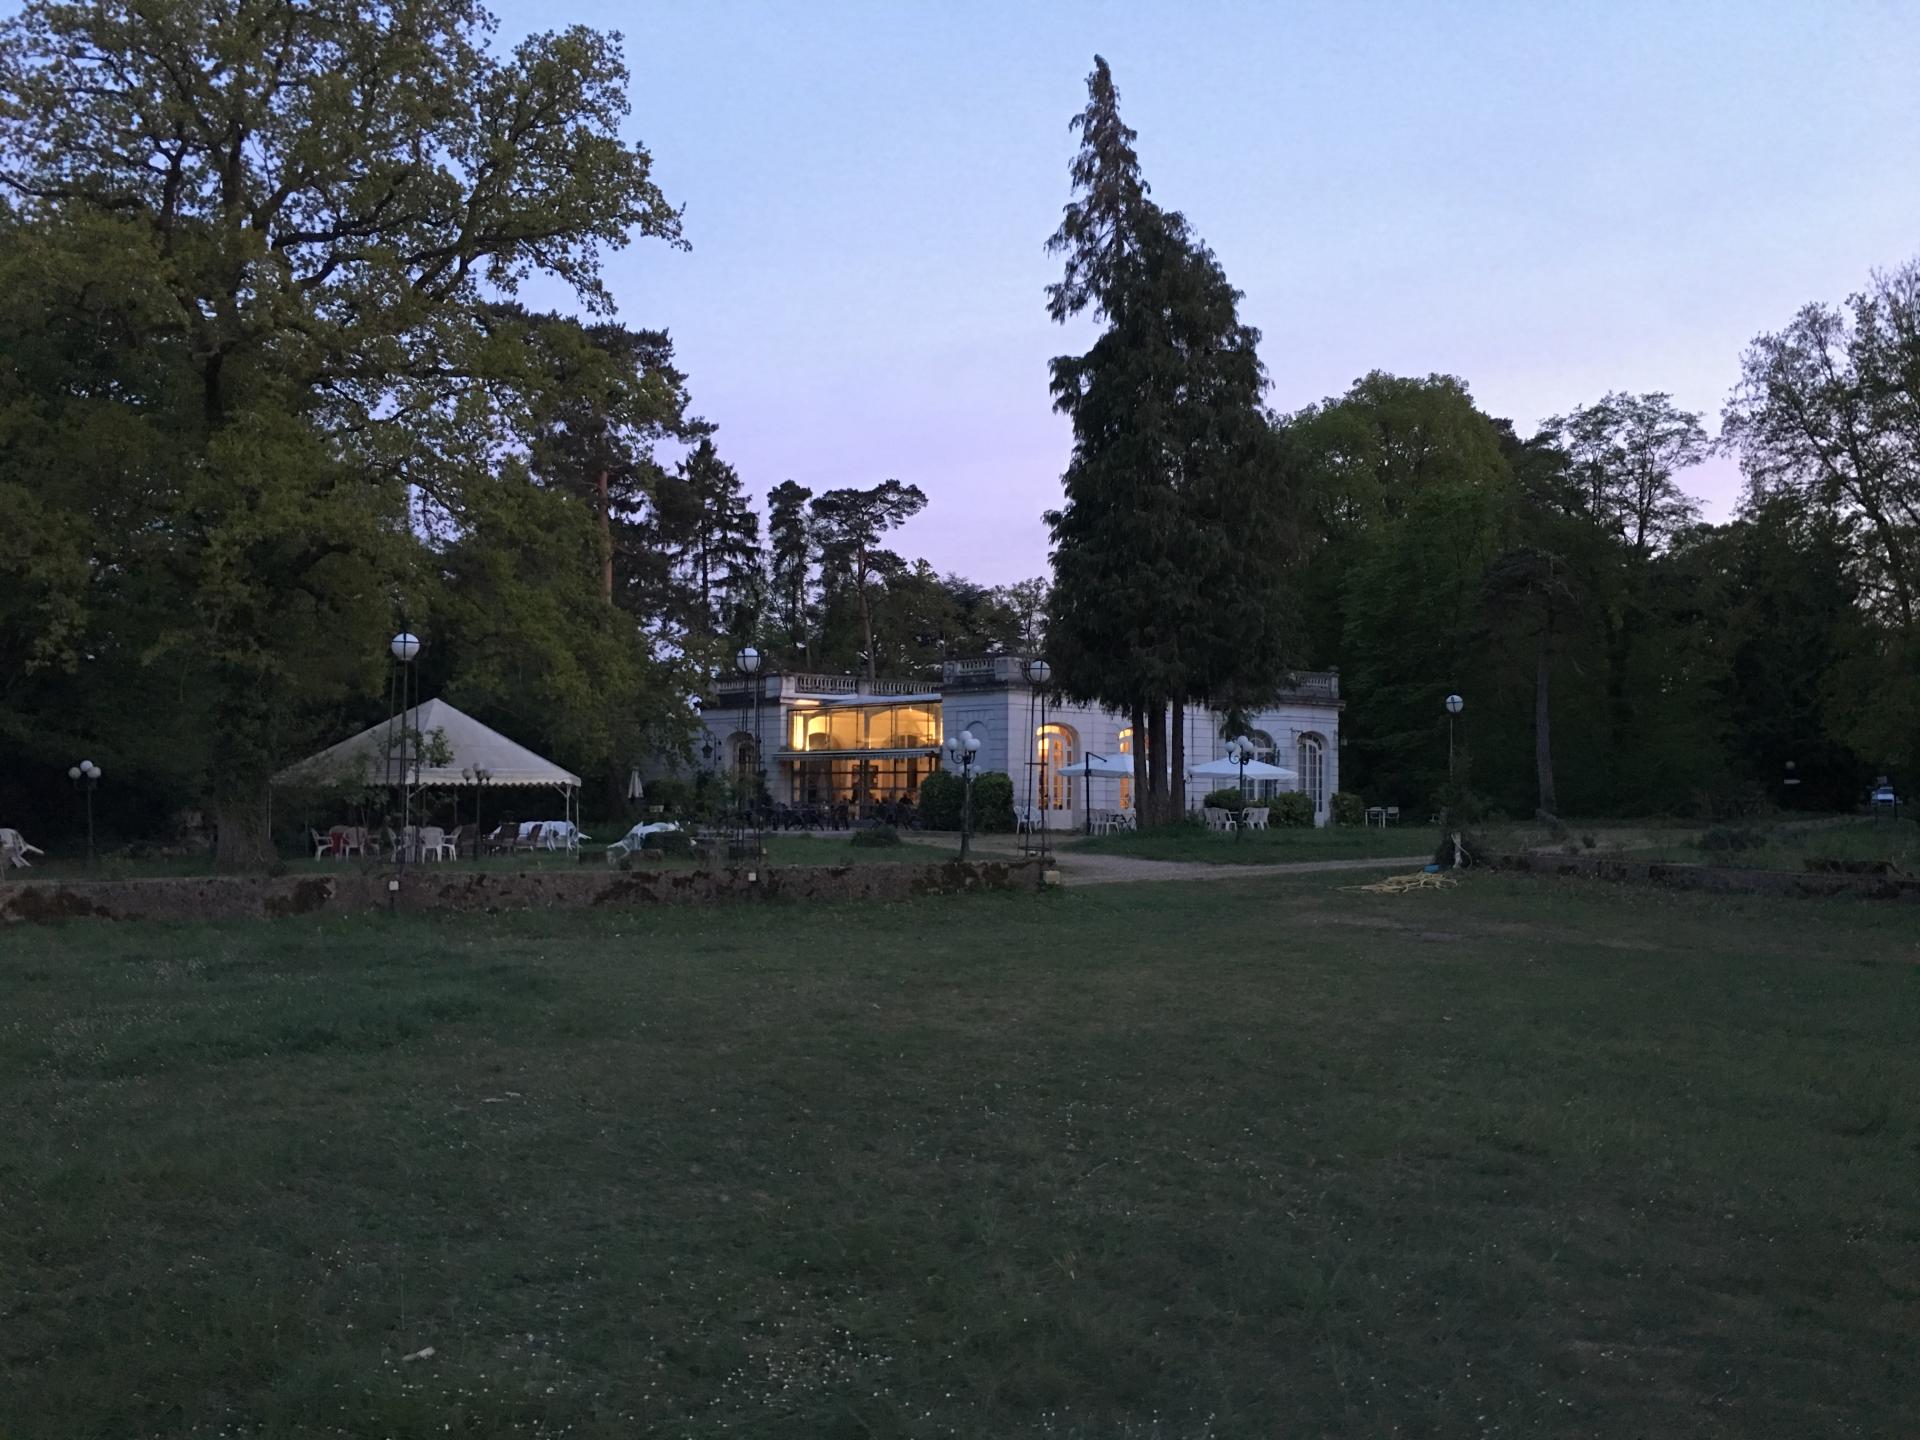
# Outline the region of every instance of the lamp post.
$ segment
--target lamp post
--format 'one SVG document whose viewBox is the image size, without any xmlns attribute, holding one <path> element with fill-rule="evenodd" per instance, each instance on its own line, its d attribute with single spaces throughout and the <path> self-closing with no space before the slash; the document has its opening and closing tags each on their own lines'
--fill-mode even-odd
<svg viewBox="0 0 1920 1440">
<path fill-rule="evenodd" d="M 1455 781 L 1455 749 L 1454 740 L 1455 718 L 1461 714 L 1464 708 L 1464 699 L 1457 693 L 1450 693 L 1445 697 L 1444 705 L 1448 718 L 1448 774 L 1450 787 Z"/>
<path fill-rule="evenodd" d="M 95 836 L 93 810 L 93 792 L 103 771 L 90 760 L 83 760 L 77 765 L 69 768 L 68 777 L 84 793 L 87 824 L 88 850 L 88 864 L 91 869 L 95 862 Z"/>
<path fill-rule="evenodd" d="M 1044 867 L 1049 857 L 1048 809 L 1051 798 L 1047 788 L 1048 782 L 1047 765 L 1049 748 L 1046 735 L 1048 720 L 1048 693 L 1046 687 L 1051 677 L 1051 665 L 1043 658 L 1035 658 L 1026 663 L 1026 671 L 1029 681 L 1038 693 L 1040 707 L 1039 746 L 1040 822 L 1040 844 L 1039 853 Z"/>
<path fill-rule="evenodd" d="M 960 857 L 964 862 L 969 856 L 972 815 L 971 795 L 974 767 L 981 742 L 970 730 L 963 729 L 948 745 L 949 754 L 960 767 L 963 780 L 963 808 Z"/>
<path fill-rule="evenodd" d="M 762 793 L 765 787 L 766 772 L 762 759 L 762 746 L 759 715 L 762 684 L 759 678 L 763 657 L 755 647 L 747 644 L 736 653 L 735 662 L 740 673 L 746 676 L 752 688 L 752 732 L 753 792 L 749 801 L 754 822 L 755 858 L 759 858 L 765 851 L 761 817 Z"/>
<path fill-rule="evenodd" d="M 1242 803 L 1241 816 L 1235 817 L 1237 821 L 1244 819 L 1247 797 L 1245 786 L 1245 766 L 1255 753 L 1255 745 L 1249 736 L 1242 735 L 1229 742 L 1229 750 L 1238 767 L 1237 787 Z M 1236 823 L 1234 832 L 1237 844 L 1244 830 L 1244 824 Z"/>
<path fill-rule="evenodd" d="M 393 695 L 396 705 L 394 719 L 389 728 L 389 764 L 393 761 L 394 724 L 398 727 L 398 772 L 397 783 L 401 805 L 401 824 L 395 858 L 398 865 L 404 868 L 410 847 L 412 775 L 409 770 L 409 761 L 413 761 L 413 771 L 417 772 L 417 747 L 409 733 L 409 715 L 415 703 L 416 674 L 413 663 L 421 649 L 421 640 L 411 632 L 402 631 L 390 640 L 389 650 L 395 661 Z"/>
<path fill-rule="evenodd" d="M 483 832 L 482 815 L 485 786 L 490 782 L 492 777 L 489 769 L 481 766 L 470 766 L 463 769 L 463 777 L 476 788 L 474 854 L 476 861 L 481 857 L 481 839 Z"/>
</svg>

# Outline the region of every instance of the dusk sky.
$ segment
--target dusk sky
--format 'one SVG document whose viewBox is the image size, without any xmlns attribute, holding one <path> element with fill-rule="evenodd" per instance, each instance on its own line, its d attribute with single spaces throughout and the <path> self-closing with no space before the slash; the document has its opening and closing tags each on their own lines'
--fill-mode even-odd
<svg viewBox="0 0 1920 1440">
<path fill-rule="evenodd" d="M 1056 503 L 1070 435 L 1047 395 L 1047 359 L 1086 344 L 1089 332 L 1048 323 L 1041 288 L 1059 272 L 1043 247 L 1067 198 L 1072 117 L 1096 51 L 1108 57 L 1156 200 L 1184 212 L 1244 294 L 1243 315 L 1261 329 L 1274 407 L 1288 411 L 1341 391 L 1368 369 L 1462 376 L 1483 408 L 1529 431 L 1541 419 L 1614 389 L 1668 391 L 1715 427 L 1745 343 L 1813 299 L 1839 300 L 1881 268 L 1920 254 L 1920 3 L 1494 5 L 1232 4 L 516 4 L 502 7 L 502 39 L 575 21 L 625 32 L 634 90 L 629 134 L 650 146 L 663 190 L 684 209 L 691 254 L 643 243 L 613 258 L 608 273 L 625 321 L 671 329 L 700 413 L 720 426 L 716 443 L 757 495 L 787 477 L 817 489 L 897 478 L 923 486 L 931 501 L 897 546 L 985 582 L 1006 582 L 1046 570 L 1045 509 Z M 1737 499 L 1738 474 L 1718 461 L 1687 478 L 1716 519 Z"/>
</svg>

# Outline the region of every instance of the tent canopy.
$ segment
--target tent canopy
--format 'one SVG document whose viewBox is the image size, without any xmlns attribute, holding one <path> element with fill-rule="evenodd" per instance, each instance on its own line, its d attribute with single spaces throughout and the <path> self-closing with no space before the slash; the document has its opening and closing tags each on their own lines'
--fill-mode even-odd
<svg viewBox="0 0 1920 1440">
<path fill-rule="evenodd" d="M 432 750 L 439 739 L 450 753 L 444 763 L 422 764 L 417 769 L 418 785 L 467 785 L 466 770 L 485 768 L 491 786 L 579 788 L 581 778 L 502 735 L 441 699 L 434 699 L 413 708 L 402 717 L 405 728 L 425 738 L 420 743 Z M 278 773 L 275 784 L 316 783 L 363 774 L 376 784 L 387 774 L 388 740 L 394 728 L 384 721 Z"/>
<path fill-rule="evenodd" d="M 1219 779 L 1238 780 L 1242 775 L 1249 780 L 1291 780 L 1296 778 L 1296 771 L 1257 760 L 1248 760 L 1243 765 L 1237 760 L 1224 758 L 1190 767 L 1188 773 L 1194 779 Z"/>
</svg>

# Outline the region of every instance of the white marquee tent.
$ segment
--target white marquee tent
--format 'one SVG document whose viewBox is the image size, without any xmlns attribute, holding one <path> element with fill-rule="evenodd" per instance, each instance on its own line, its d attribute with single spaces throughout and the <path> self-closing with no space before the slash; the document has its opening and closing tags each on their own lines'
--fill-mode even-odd
<svg viewBox="0 0 1920 1440">
<path fill-rule="evenodd" d="M 412 708 L 396 722 L 384 721 L 278 773 L 275 784 L 317 784 L 363 776 L 375 785 L 398 771 L 398 764 L 388 767 L 388 754 L 398 754 L 400 726 L 422 738 L 416 744 L 435 751 L 445 748 L 445 758 L 411 767 L 410 783 L 421 787 L 472 785 L 474 771 L 486 770 L 488 787 L 551 787 L 561 791 L 571 818 L 574 796 L 581 784 L 580 777 L 497 732 L 443 700 L 435 699 Z"/>
</svg>

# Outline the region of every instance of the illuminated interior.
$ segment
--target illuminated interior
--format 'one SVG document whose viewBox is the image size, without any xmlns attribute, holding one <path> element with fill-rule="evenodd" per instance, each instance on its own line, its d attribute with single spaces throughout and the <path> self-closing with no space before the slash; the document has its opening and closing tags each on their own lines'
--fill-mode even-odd
<svg viewBox="0 0 1920 1440">
<path fill-rule="evenodd" d="M 942 742 L 940 704 L 921 704 L 878 707 L 834 707 L 795 712 L 790 718 L 790 749 L 805 752 L 835 752 L 939 748 Z"/>
<path fill-rule="evenodd" d="M 937 702 L 888 706 L 826 707 L 798 711 L 789 716 L 789 749 L 801 753 L 786 761 L 790 803 L 801 805 L 864 804 L 914 798 L 924 778 L 941 767 L 937 751 L 943 742 L 941 708 Z"/>
</svg>

